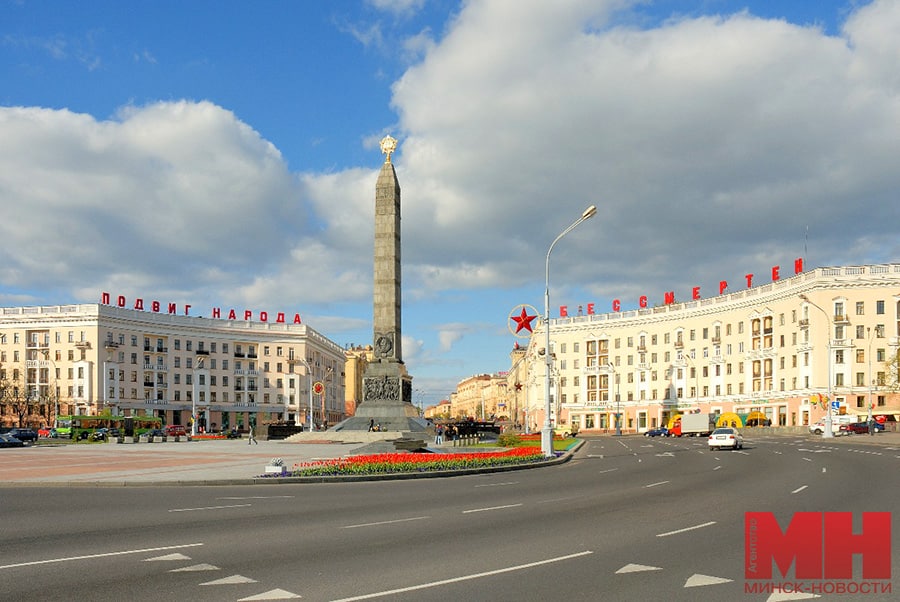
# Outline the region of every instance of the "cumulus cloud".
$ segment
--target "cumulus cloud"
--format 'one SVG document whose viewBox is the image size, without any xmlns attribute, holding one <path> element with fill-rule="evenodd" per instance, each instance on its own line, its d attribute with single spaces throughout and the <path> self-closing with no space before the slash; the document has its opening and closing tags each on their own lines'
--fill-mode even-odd
<svg viewBox="0 0 900 602">
<path fill-rule="evenodd" d="M 309 233 L 308 208 L 300 201 L 301 186 L 289 172 L 277 150 L 231 113 L 210 103 L 176 102 L 124 108 L 114 120 L 102 121 L 68 111 L 17 107 L 0 109 L 0 133 L 6 142 L 0 151 L 5 219 L 0 224 L 6 259 L 0 273 L 5 285 L 20 288 L 75 288 L 87 285 L 136 297 L 147 291 L 178 296 L 183 291 L 208 288 L 230 291 L 250 275 L 278 265 L 273 258 L 291 256 L 293 243 Z"/>
<path fill-rule="evenodd" d="M 510 264 L 540 265 L 548 242 L 589 204 L 597 204 L 599 214 L 555 251 L 563 277 L 616 290 L 672 285 L 708 273 L 708 279 L 760 267 L 759 260 L 787 264 L 802 254 L 806 226 L 810 228 L 811 263 L 850 263 L 867 259 L 852 252 L 855 237 L 864 235 L 845 226 L 865 215 L 885 218 L 865 226 L 867 241 L 896 251 L 897 203 L 892 202 L 900 175 L 888 165 L 900 147 L 896 77 L 898 42 L 890 32 L 900 24 L 896 3 L 877 2 L 852 15 L 841 37 L 829 37 L 817 28 L 757 18 L 748 13 L 670 20 L 652 29 L 638 29 L 611 3 L 577 2 L 550 5 L 492 2 L 467 4 L 447 35 L 394 85 L 394 101 L 405 132 L 400 170 L 412 220 L 431 226 L 412 234 L 420 272 L 430 287 L 535 279 L 534 272 L 507 270 Z"/>
</svg>

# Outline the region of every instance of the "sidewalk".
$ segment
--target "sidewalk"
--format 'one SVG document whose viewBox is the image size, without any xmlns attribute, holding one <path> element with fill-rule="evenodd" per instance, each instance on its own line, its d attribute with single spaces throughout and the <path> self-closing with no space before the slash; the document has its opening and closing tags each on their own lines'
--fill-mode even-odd
<svg viewBox="0 0 900 602">
<path fill-rule="evenodd" d="M 84 486 L 183 485 L 221 484 L 225 483 L 250 484 L 254 477 L 264 474 L 266 466 L 272 458 L 280 457 L 289 470 L 296 463 L 347 456 L 363 445 L 359 443 L 345 444 L 329 442 L 309 443 L 291 443 L 284 441 L 261 441 L 256 445 L 250 445 L 246 439 L 204 441 L 122 444 L 99 443 L 91 444 L 42 444 L 21 448 L 0 449 L 0 487 L 30 485 Z"/>
</svg>

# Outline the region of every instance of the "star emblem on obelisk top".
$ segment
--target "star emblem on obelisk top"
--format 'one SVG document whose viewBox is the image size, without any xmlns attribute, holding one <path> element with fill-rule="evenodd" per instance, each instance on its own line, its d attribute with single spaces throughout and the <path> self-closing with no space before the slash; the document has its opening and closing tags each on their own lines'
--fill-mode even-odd
<svg viewBox="0 0 900 602">
<path fill-rule="evenodd" d="M 389 134 L 381 140 L 380 145 L 382 151 L 386 156 L 385 163 L 391 163 L 391 157 L 392 153 L 396 150 L 397 144 L 397 139 L 392 138 Z"/>
<path fill-rule="evenodd" d="M 510 315 L 510 319 L 516 324 L 514 334 L 518 334 L 521 330 L 526 330 L 531 333 L 533 331 L 531 322 L 537 318 L 537 315 L 528 315 L 527 308 L 524 304 L 521 307 L 521 313 L 518 315 Z"/>
</svg>

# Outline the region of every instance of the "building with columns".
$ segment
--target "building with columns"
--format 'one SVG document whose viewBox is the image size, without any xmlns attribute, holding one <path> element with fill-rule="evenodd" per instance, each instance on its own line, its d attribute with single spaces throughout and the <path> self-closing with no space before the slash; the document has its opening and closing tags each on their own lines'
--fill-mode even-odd
<svg viewBox="0 0 900 602">
<path fill-rule="evenodd" d="M 628 311 L 559 317 L 537 326 L 525 350 L 514 350 L 507 386 L 507 398 L 518 385 L 517 400 L 533 430 L 544 422 L 546 364 L 544 359 L 545 329 L 549 325 L 553 363 L 551 378 L 551 419 L 579 427 L 582 431 L 609 432 L 615 428 L 615 415 L 621 415 L 623 432 L 636 433 L 668 423 L 684 412 L 706 412 L 743 423 L 801 427 L 823 418 L 828 401 L 841 412 L 865 420 L 870 413 L 891 420 L 900 419 L 896 360 L 900 343 L 900 264 L 818 268 L 766 284 L 719 296 Z"/>
<path fill-rule="evenodd" d="M 5 397 L 0 420 L 5 426 L 19 422 L 7 400 L 14 399 L 27 410 L 22 421 L 29 426 L 52 425 L 56 415 L 110 413 L 121 415 L 151 415 L 163 418 L 164 423 L 189 426 L 194 412 L 200 430 L 215 431 L 276 423 L 335 424 L 346 417 L 344 387 L 345 354 L 342 348 L 305 324 L 196 317 L 137 310 L 101 304 L 0 308 L 0 379 Z"/>
</svg>

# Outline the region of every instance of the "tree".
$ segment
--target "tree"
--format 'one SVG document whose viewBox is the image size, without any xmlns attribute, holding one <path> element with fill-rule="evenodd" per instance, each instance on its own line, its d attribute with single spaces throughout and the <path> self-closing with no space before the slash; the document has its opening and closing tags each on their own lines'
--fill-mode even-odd
<svg viewBox="0 0 900 602">
<path fill-rule="evenodd" d="M 890 359 L 885 364 L 885 377 L 883 385 L 885 389 L 891 392 L 900 392 L 900 349 L 898 349 Z"/>
<path fill-rule="evenodd" d="M 0 366 L 0 404 L 2 404 L 2 414 L 7 415 L 11 414 L 15 416 L 16 426 L 21 427 L 26 426 L 27 419 L 35 414 L 35 409 L 39 404 L 38 390 L 28 388 L 25 381 L 25 374 L 18 369 L 13 369 L 11 374 Z"/>
</svg>

